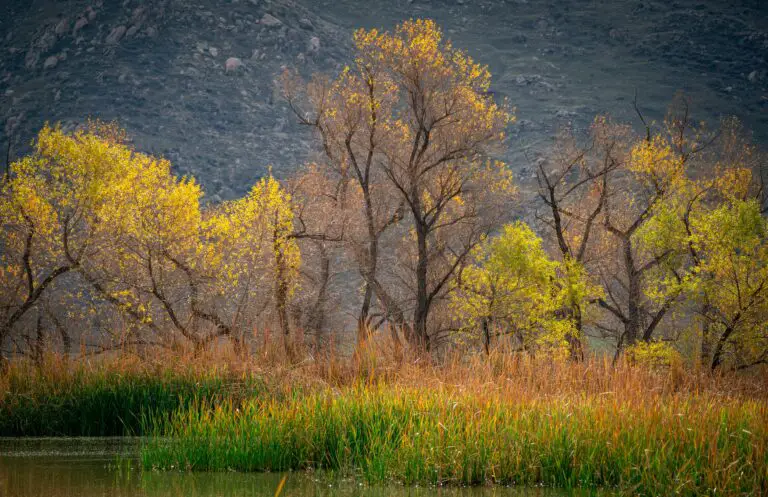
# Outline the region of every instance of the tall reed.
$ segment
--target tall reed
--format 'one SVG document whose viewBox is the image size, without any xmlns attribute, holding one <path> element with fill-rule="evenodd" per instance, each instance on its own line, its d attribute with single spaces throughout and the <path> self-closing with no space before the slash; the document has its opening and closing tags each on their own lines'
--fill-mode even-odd
<svg viewBox="0 0 768 497">
<path fill-rule="evenodd" d="M 247 375 L 234 376 L 222 370 L 184 369 L 160 368 L 125 360 L 100 361 L 96 363 L 80 362 L 74 365 L 65 365 L 60 358 L 51 357 L 43 369 L 26 364 L 14 364 L 0 383 L 0 436 L 107 436 L 140 435 L 155 422 L 169 417 L 171 413 L 185 409 L 193 403 L 213 405 L 224 400 L 252 397 L 264 389 L 258 377 Z"/>
<path fill-rule="evenodd" d="M 340 392 L 331 390 L 280 400 L 266 398 L 224 403 L 212 409 L 202 405 L 174 414 L 141 449 L 144 468 L 204 470 L 272 471 L 317 468 L 358 474 L 370 482 L 397 481 L 407 484 L 498 484 L 548 485 L 565 488 L 616 487 L 636 495 L 760 495 L 768 491 L 768 405 L 752 400 L 733 400 L 724 404 L 713 396 L 670 396 L 663 402 L 642 399 L 618 400 L 611 395 L 518 400 L 497 391 L 458 392 L 447 389 L 428 390 L 391 385 L 359 385 Z"/>
<path fill-rule="evenodd" d="M 293 363 L 275 354 L 188 356 L 158 355 L 135 360 L 124 354 L 98 360 L 67 361 L 60 357 L 49 357 L 40 369 L 19 361 L 0 380 L 0 435 L 149 435 L 140 452 L 145 468 L 255 471 L 320 468 L 358 475 L 371 482 L 392 481 L 437 484 L 542 484 L 560 487 L 619 488 L 634 495 L 768 495 L 768 378 L 764 375 L 720 374 L 679 367 L 655 369 L 597 358 L 574 364 L 495 350 L 490 355 L 456 354 L 436 360 L 365 340 L 350 357 L 305 358 Z"/>
</svg>

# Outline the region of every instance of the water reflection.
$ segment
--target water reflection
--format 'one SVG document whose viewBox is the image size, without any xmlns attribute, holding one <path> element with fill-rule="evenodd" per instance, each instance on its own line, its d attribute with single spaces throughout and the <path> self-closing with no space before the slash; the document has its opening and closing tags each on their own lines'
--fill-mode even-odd
<svg viewBox="0 0 768 497">
<path fill-rule="evenodd" d="M 279 474 L 145 472 L 138 470 L 135 458 L 139 441 L 135 439 L 119 439 L 0 439 L 0 496 L 17 497 L 248 497 L 273 496 L 283 475 Z M 547 489 L 527 489 L 494 487 L 476 488 L 406 488 L 398 486 L 372 487 L 348 481 L 332 480 L 325 476 L 302 473 L 291 473 L 281 496 L 319 497 L 324 496 L 363 497 L 544 497 L 587 496 L 587 493 L 573 494 Z"/>
</svg>

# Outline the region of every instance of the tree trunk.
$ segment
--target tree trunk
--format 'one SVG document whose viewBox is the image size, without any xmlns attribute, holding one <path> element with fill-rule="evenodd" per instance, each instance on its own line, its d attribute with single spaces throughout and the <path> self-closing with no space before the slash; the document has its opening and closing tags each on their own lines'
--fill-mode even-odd
<svg viewBox="0 0 768 497">
<path fill-rule="evenodd" d="M 701 342 L 700 355 L 700 362 L 702 366 L 711 366 L 712 355 L 711 344 L 712 337 L 711 336 L 711 324 L 709 319 L 709 315 L 712 310 L 709 303 L 702 304 L 701 313 L 703 317 Z"/>
<path fill-rule="evenodd" d="M 45 344 L 45 339 L 43 327 L 43 321 L 42 314 L 38 312 L 38 316 L 36 322 L 36 333 L 33 353 L 33 357 L 35 364 L 38 369 L 42 369 L 44 356 Z"/>
<path fill-rule="evenodd" d="M 5 356 L 2 349 L 4 341 L 8 331 L 8 329 L 0 328 L 0 375 L 4 374 L 8 371 L 9 367 L 9 360 Z"/>
<path fill-rule="evenodd" d="M 582 314 L 580 306 L 576 305 L 571 310 L 571 317 L 573 320 L 576 331 L 576 333 L 569 333 L 566 335 L 566 339 L 569 345 L 570 359 L 581 363 L 584 359 L 583 345 L 581 339 L 583 324 Z"/>
<path fill-rule="evenodd" d="M 387 319 L 391 325 L 391 335 L 397 347 L 401 346 L 398 334 L 398 329 L 402 329 L 405 338 L 407 342 L 411 343 L 413 334 L 410 326 L 406 322 L 404 313 L 394 300 L 381 286 L 375 279 L 372 283 L 378 300 L 379 300 L 384 308 L 385 314 Z"/>
<path fill-rule="evenodd" d="M 483 343 L 486 356 L 490 356 L 490 343 L 491 339 L 490 334 L 490 329 L 488 319 L 484 318 L 482 321 Z"/>
<path fill-rule="evenodd" d="M 374 283 L 376 276 L 377 268 L 378 246 L 378 239 L 372 237 L 369 241 L 367 253 L 366 255 L 367 259 L 364 263 L 363 273 L 365 287 L 362 306 L 358 320 L 359 327 L 367 326 L 368 317 L 369 317 L 372 300 L 374 293 Z M 369 220 L 369 236 L 375 237 L 375 233 L 371 233 L 372 229 L 372 220 Z"/>
<path fill-rule="evenodd" d="M 294 358 L 294 345 L 291 340 L 291 334 L 287 311 L 287 285 L 282 281 L 278 280 L 277 285 L 276 297 L 278 322 L 283 338 L 283 342 L 286 352 L 290 358 Z"/>
<path fill-rule="evenodd" d="M 417 220 L 416 227 L 418 247 L 417 264 L 416 270 L 417 286 L 416 304 L 414 312 L 414 316 L 413 335 L 415 344 L 421 351 L 429 351 L 429 340 L 427 328 L 427 321 L 429 310 L 428 279 L 428 263 L 427 242 L 426 238 L 427 234 L 427 227 Z"/>
<path fill-rule="evenodd" d="M 632 346 L 637 342 L 640 331 L 641 312 L 640 305 L 641 292 L 640 283 L 640 275 L 635 268 L 631 242 L 628 238 L 623 241 L 624 251 L 624 261 L 628 282 L 628 304 L 627 320 L 625 324 L 625 332 L 624 343 L 628 346 Z"/>
<path fill-rule="evenodd" d="M 294 345 L 291 339 L 291 334 L 289 320 L 287 312 L 288 284 L 286 280 L 284 259 L 282 251 L 277 242 L 277 238 L 275 238 L 274 245 L 276 270 L 275 279 L 275 299 L 278 322 L 283 338 L 283 343 L 286 353 L 291 360 L 295 357 Z"/>
<path fill-rule="evenodd" d="M 372 202 L 370 195 L 370 190 L 366 182 L 361 181 L 365 205 L 366 220 L 368 235 L 368 243 L 366 259 L 363 263 L 363 276 L 365 280 L 365 288 L 362 306 L 359 317 L 359 326 L 365 326 L 369 315 L 372 299 L 374 292 L 374 282 L 376 278 L 378 255 L 378 250 L 379 234 L 376 229 Z"/>
<path fill-rule="evenodd" d="M 245 343 L 244 334 L 241 332 L 237 332 L 230 335 L 230 340 L 232 343 L 234 352 L 236 356 L 241 357 L 245 357 Z"/>
<path fill-rule="evenodd" d="M 723 353 L 725 345 L 727 341 L 730 337 L 734 330 L 734 326 L 728 326 L 723 332 L 720 336 L 714 350 L 712 355 L 711 370 L 713 371 L 717 370 L 722 363 L 723 359 Z M 734 321 L 734 324 L 739 318 L 740 314 L 738 314 Z"/>
<path fill-rule="evenodd" d="M 315 346 L 318 351 L 325 348 L 328 344 L 323 329 L 325 325 L 326 315 L 326 308 L 328 285 L 330 278 L 330 260 L 323 244 L 319 242 L 318 246 L 321 257 L 321 268 L 319 289 L 314 303 L 309 312 L 309 316 L 306 321 L 306 327 L 314 333 L 314 340 Z"/>
</svg>

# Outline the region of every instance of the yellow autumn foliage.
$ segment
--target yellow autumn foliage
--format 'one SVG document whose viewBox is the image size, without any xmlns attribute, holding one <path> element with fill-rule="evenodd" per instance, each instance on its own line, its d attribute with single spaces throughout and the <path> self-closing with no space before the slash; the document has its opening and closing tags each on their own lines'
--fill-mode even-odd
<svg viewBox="0 0 768 497">
<path fill-rule="evenodd" d="M 256 325 L 257 318 L 275 305 L 276 279 L 289 297 L 296 285 L 301 255 L 292 237 L 293 217 L 291 198 L 272 176 L 260 180 L 246 197 L 221 206 L 201 207 L 202 189 L 192 178 L 174 176 L 168 160 L 137 152 L 126 143 L 124 133 L 114 125 L 93 123 L 71 134 L 47 125 L 40 131 L 32 153 L 12 164 L 10 177 L 0 185 L 0 245 L 0 295 L 4 309 L 1 338 L 26 314 L 34 312 L 43 290 L 60 274 L 78 275 L 78 280 L 68 280 L 71 295 L 67 319 L 77 318 L 76 313 L 93 314 L 96 307 L 113 309 L 124 316 L 130 336 L 149 330 L 173 337 L 178 333 L 199 346 L 208 342 L 208 337 L 235 333 Z"/>
</svg>

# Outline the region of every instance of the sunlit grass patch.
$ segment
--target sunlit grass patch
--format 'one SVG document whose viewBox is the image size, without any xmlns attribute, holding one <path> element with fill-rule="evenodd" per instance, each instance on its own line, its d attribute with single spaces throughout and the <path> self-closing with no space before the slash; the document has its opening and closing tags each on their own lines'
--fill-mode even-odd
<svg viewBox="0 0 768 497">
<path fill-rule="evenodd" d="M 357 474 L 369 482 L 398 481 L 407 484 L 507 484 L 618 488 L 639 495 L 701 495 L 715 492 L 719 495 L 757 495 L 766 490 L 768 461 L 768 407 L 755 401 L 735 401 L 722 406 L 715 398 L 671 397 L 665 402 L 623 402 L 608 398 L 557 399 L 517 402 L 494 393 L 458 394 L 445 391 L 430 392 L 393 386 L 356 386 L 340 392 L 326 391 L 283 400 L 259 399 L 225 403 L 212 409 L 202 405 L 173 415 L 141 449 L 144 468 L 200 470 L 278 471 L 317 468 Z"/>
</svg>

